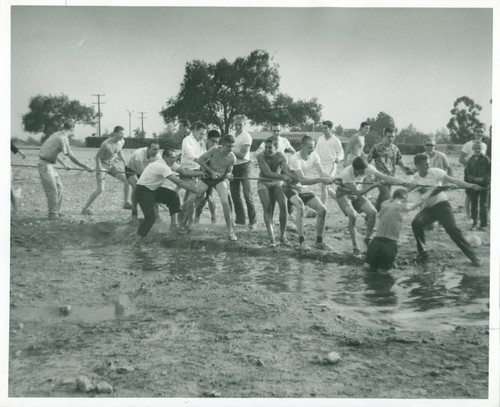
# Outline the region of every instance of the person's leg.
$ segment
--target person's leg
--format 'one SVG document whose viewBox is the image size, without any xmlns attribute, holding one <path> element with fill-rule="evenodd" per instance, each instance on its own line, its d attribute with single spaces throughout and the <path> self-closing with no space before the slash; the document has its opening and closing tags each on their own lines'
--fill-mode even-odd
<svg viewBox="0 0 500 407">
<path fill-rule="evenodd" d="M 241 197 L 240 187 L 241 183 L 241 180 L 238 179 L 230 181 L 230 192 L 234 208 L 235 214 L 235 223 L 245 225 L 245 214 Z M 241 164 L 233 166 L 233 175 L 238 178 L 242 176 L 241 174 L 242 172 L 240 168 Z"/>
<path fill-rule="evenodd" d="M 489 192 L 488 190 L 484 190 L 479 192 L 479 209 L 480 227 L 482 228 L 487 227 L 488 223 L 488 202 Z"/>
<path fill-rule="evenodd" d="M 213 189 L 209 190 L 211 191 L 207 191 L 207 197 L 208 205 L 211 216 L 211 221 L 212 225 L 217 223 L 216 212 L 216 205 L 215 200 L 213 196 Z M 228 204 L 229 206 L 229 202 L 228 200 Z"/>
<path fill-rule="evenodd" d="M 131 194 L 132 212 L 132 217 L 137 217 L 138 213 L 137 208 L 137 202 L 136 195 L 135 191 L 138 179 L 137 175 L 133 174 L 128 177 L 128 181 L 130 185 L 132 188 Z"/>
<path fill-rule="evenodd" d="M 337 202 L 344 215 L 348 217 L 348 228 L 352 242 L 353 249 L 353 253 L 357 255 L 360 251 L 357 236 L 356 222 L 357 218 L 357 214 L 353 207 L 350 199 L 345 196 L 337 197 Z"/>
<path fill-rule="evenodd" d="M 378 196 L 375 204 L 375 208 L 377 212 L 380 211 L 381 206 L 382 202 L 383 202 L 391 198 L 391 186 L 389 185 L 383 185 L 379 187 L 378 186 L 379 191 L 379 195 Z"/>
<path fill-rule="evenodd" d="M 194 222 L 195 225 L 199 224 L 199 221 L 203 210 L 208 200 L 208 190 L 204 197 L 200 200 L 195 209 Z"/>
<path fill-rule="evenodd" d="M 138 238 L 134 244 L 140 244 L 143 238 L 145 238 L 151 229 L 155 221 L 155 217 L 154 208 L 156 201 L 156 191 L 152 191 L 141 185 L 136 186 L 136 197 L 139 205 L 141 209 L 144 214 L 144 219 L 139 226 L 137 232 Z"/>
<path fill-rule="evenodd" d="M 437 218 L 437 212 L 434 207 L 425 208 L 416 215 L 411 224 L 412 230 L 416 240 L 417 246 L 417 250 L 422 260 L 426 260 L 427 254 L 426 248 L 425 231 L 426 226 L 433 223 Z"/>
<path fill-rule="evenodd" d="M 328 197 L 327 190 L 327 185 L 322 183 L 320 185 L 321 190 L 320 197 L 320 201 L 325 205 L 326 205 L 327 195 Z"/>
<path fill-rule="evenodd" d="M 305 242 L 305 238 L 303 232 L 303 218 L 305 214 L 305 208 L 304 204 L 297 194 L 289 197 L 289 201 L 293 206 L 295 214 L 295 221 L 297 229 L 297 233 L 299 237 L 299 243 L 302 247 L 307 248 L 307 244 Z"/>
<path fill-rule="evenodd" d="M 270 242 L 271 245 L 276 245 L 275 241 L 272 218 L 272 205 L 270 197 L 270 190 L 265 187 L 258 190 L 259 197 L 261 201 L 263 209 L 264 220 Z"/>
<path fill-rule="evenodd" d="M 361 197 L 365 199 L 358 199 L 360 204 L 359 208 L 355 207 L 360 213 L 365 213 L 366 225 L 365 243 L 368 245 L 369 244 L 376 220 L 377 211 L 371 203 L 366 197 Z"/>
<path fill-rule="evenodd" d="M 54 170 L 54 175 L 57 191 L 57 208 L 58 214 L 59 216 L 60 209 L 62 204 L 64 193 L 64 189 L 62 181 L 59 175 L 55 169 Z"/>
<path fill-rule="evenodd" d="M 247 209 L 249 224 L 251 228 L 256 222 L 256 215 L 254 203 L 253 204 L 252 188 L 250 180 L 248 180 L 250 169 L 250 162 L 241 165 L 245 167 L 243 169 L 243 175 L 242 175 L 245 179 L 241 182 L 245 201 Z"/>
<path fill-rule="evenodd" d="M 328 248 L 326 244 L 323 243 L 323 234 L 326 216 L 327 210 L 325 205 L 316 197 L 315 197 L 307 201 L 306 205 L 312 209 L 317 213 L 316 226 L 316 236 L 317 234 L 316 242 L 316 246 L 321 249 Z"/>
<path fill-rule="evenodd" d="M 223 210 L 224 217 L 226 225 L 228 229 L 229 239 L 233 241 L 237 240 L 237 237 L 234 232 L 233 227 L 232 215 L 230 206 L 229 197 L 228 185 L 227 181 L 223 181 L 216 185 L 215 189 L 216 189 L 220 199 Z"/>
<path fill-rule="evenodd" d="M 44 161 L 40 160 L 38 164 L 38 168 L 42 186 L 46 195 L 48 204 L 48 213 L 49 219 L 56 219 L 58 216 L 58 192 L 55 177 L 55 171 L 52 165 Z"/>
<path fill-rule="evenodd" d="M 478 214 L 478 207 L 479 193 L 478 191 L 474 191 L 470 190 L 472 191 L 466 191 L 469 197 L 471 210 L 471 218 L 473 223 L 472 228 L 474 228 L 477 226 Z"/>
<path fill-rule="evenodd" d="M 279 211 L 280 235 L 280 242 L 284 244 L 287 242 L 286 236 L 287 218 L 287 201 L 281 186 L 277 186 L 272 188 L 272 196 L 274 201 L 278 203 Z"/>
<path fill-rule="evenodd" d="M 470 196 L 469 196 L 466 191 L 465 196 L 465 204 L 464 202 L 465 211 L 467 219 L 470 219 L 471 217 L 471 203 Z"/>
<path fill-rule="evenodd" d="M 82 210 L 82 214 L 91 214 L 89 208 L 96 198 L 103 192 L 105 187 L 105 183 L 104 179 L 106 175 L 106 172 L 101 172 L 96 174 L 96 184 L 97 182 L 96 188 L 91 194 L 87 202 Z"/>
<path fill-rule="evenodd" d="M 123 183 L 123 208 L 126 209 L 132 209 L 132 206 L 129 201 L 129 196 L 130 186 L 128 181 L 126 178 L 124 173 L 117 171 L 121 171 L 117 168 L 112 168 L 113 172 L 112 173 L 113 177 L 117 179 Z"/>
<path fill-rule="evenodd" d="M 437 218 L 440 224 L 442 225 L 446 232 L 454 242 L 469 259 L 474 263 L 480 263 L 471 245 L 467 241 L 463 235 L 462 231 L 457 227 L 450 203 L 448 201 L 444 201 L 435 205 L 437 213 Z"/>
</svg>

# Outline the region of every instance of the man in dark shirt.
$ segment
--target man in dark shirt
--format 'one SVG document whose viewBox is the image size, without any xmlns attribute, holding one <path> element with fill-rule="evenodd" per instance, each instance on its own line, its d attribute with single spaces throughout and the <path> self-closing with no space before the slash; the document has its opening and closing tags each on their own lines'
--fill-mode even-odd
<svg viewBox="0 0 500 407">
<path fill-rule="evenodd" d="M 472 229 L 473 230 L 477 228 L 478 209 L 478 201 L 479 203 L 479 213 L 480 223 L 479 230 L 483 230 L 487 227 L 488 221 L 488 212 L 487 208 L 488 204 L 488 198 L 489 190 L 486 188 L 490 186 L 491 174 L 491 163 L 489 158 L 481 152 L 481 141 L 476 141 L 472 147 L 474 154 L 468 161 L 464 173 L 466 182 L 473 183 L 483 187 L 483 190 L 474 190 L 470 189 L 466 191 L 471 201 L 471 217 L 473 222 Z"/>
</svg>

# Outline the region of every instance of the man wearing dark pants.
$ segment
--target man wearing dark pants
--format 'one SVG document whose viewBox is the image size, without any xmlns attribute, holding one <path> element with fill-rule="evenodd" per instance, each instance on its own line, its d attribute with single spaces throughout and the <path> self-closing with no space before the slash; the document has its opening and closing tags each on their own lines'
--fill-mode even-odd
<svg viewBox="0 0 500 407">
<path fill-rule="evenodd" d="M 473 266 L 480 266 L 481 262 L 476 255 L 472 247 L 465 239 L 461 230 L 457 227 L 451 206 L 445 193 L 441 191 L 424 202 L 422 210 L 414 217 L 411 225 L 417 243 L 418 257 L 418 261 L 425 262 L 428 260 L 428 254 L 426 249 L 425 230 L 426 226 L 436 221 L 440 223 L 450 237 L 462 251 L 471 261 Z M 412 176 L 410 182 L 415 185 L 441 186 L 445 183 L 450 183 L 462 188 L 470 188 L 474 190 L 481 190 L 482 188 L 475 184 L 471 184 L 449 176 L 443 170 L 436 168 L 430 168 L 429 159 L 426 153 L 421 153 L 414 156 L 414 164 L 418 172 Z M 410 187 L 409 191 L 418 188 L 419 193 L 424 193 L 429 189 L 425 187 Z"/>
<path fill-rule="evenodd" d="M 200 192 L 196 185 L 187 181 L 182 180 L 173 172 L 172 167 L 177 158 L 174 149 L 164 149 L 162 156 L 162 160 L 156 161 L 145 168 L 137 183 L 136 190 L 136 198 L 144 215 L 144 219 L 137 231 L 137 236 L 134 242 L 134 246 L 139 246 L 150 231 L 155 221 L 155 207 L 156 203 L 161 203 L 166 204 L 169 209 L 170 214 L 178 213 L 181 209 L 179 196 L 177 192 L 162 185 L 168 180 L 181 187 L 189 191 L 196 193 Z M 198 175 L 202 175 L 201 170 Z"/>
<path fill-rule="evenodd" d="M 256 222 L 256 214 L 252 196 L 252 191 L 250 182 L 248 179 L 250 172 L 250 149 L 252 142 L 252 138 L 249 133 L 244 130 L 244 126 L 246 121 L 246 116 L 242 115 L 236 115 L 233 120 L 235 128 L 235 145 L 233 151 L 237 159 L 236 163 L 233 168 L 233 173 L 234 180 L 230 181 L 230 191 L 233 202 L 235 213 L 235 224 L 244 225 L 246 220 L 243 204 L 241 197 L 240 186 L 242 187 L 248 214 L 249 228 L 253 229 Z"/>
</svg>

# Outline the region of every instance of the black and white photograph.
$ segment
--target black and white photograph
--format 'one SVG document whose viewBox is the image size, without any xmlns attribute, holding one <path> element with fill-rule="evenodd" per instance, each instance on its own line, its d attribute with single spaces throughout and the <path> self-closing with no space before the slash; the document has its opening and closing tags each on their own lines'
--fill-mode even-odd
<svg viewBox="0 0 500 407">
<path fill-rule="evenodd" d="M 498 182 L 494 173 L 494 132 L 498 125 L 498 33 L 499 1 L 279 2 L 10 1 L 1 2 L 2 90 L 2 134 L 11 141 L 4 185 L 1 291 L 0 406 L 69 405 L 128 405 L 499 406 L 499 243 L 495 231 Z"/>
</svg>

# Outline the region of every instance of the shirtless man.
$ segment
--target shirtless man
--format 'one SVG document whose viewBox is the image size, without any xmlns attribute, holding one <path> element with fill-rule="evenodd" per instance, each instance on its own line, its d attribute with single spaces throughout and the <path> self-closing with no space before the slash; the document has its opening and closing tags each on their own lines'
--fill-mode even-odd
<svg viewBox="0 0 500 407">
<path fill-rule="evenodd" d="M 229 238 L 232 242 L 238 239 L 234 232 L 231 211 L 229 203 L 228 180 L 232 179 L 232 173 L 233 167 L 236 161 L 236 157 L 232 151 L 235 144 L 235 138 L 231 135 L 225 135 L 222 139 L 222 145 L 214 147 L 197 159 L 196 161 L 208 175 L 199 179 L 199 186 L 198 197 L 203 198 L 203 194 L 211 187 L 215 188 L 221 201 L 226 225 L 228 229 Z M 185 210 L 189 212 L 193 212 L 193 204 L 198 196 L 190 194 L 185 205 Z M 191 219 L 191 216 L 187 215 L 186 219 Z"/>
<path fill-rule="evenodd" d="M 362 122 L 360 126 L 360 131 L 351 137 L 345 150 L 344 168 L 351 164 L 354 159 L 359 156 L 364 156 L 363 150 L 365 145 L 365 136 L 369 133 L 370 129 L 370 124 L 367 122 Z"/>
<path fill-rule="evenodd" d="M 304 136 L 301 141 L 301 149 L 290 157 L 289 168 L 298 182 L 287 183 L 284 187 L 284 193 L 296 210 L 296 216 L 295 216 L 300 248 L 305 250 L 309 249 L 303 233 L 303 218 L 305 214 L 305 206 L 308 206 L 317 212 L 316 232 L 316 249 L 332 249 L 323 242 L 323 234 L 327 209 L 326 207 L 307 186 L 321 183 L 329 185 L 333 182 L 333 179 L 325 173 L 321 165 L 319 156 L 314 150 L 314 140 L 309 136 Z M 313 177 L 309 176 L 314 168 L 320 177 Z"/>
<path fill-rule="evenodd" d="M 125 175 L 116 165 L 118 160 L 122 161 L 125 167 L 126 161 L 122 152 L 122 148 L 124 144 L 124 128 L 116 125 L 110 138 L 106 139 L 102 144 L 95 157 L 96 165 L 97 186 L 90 196 L 86 204 L 81 213 L 87 215 L 93 214 L 89 208 L 94 201 L 102 192 L 105 186 L 105 178 L 108 173 L 120 181 L 124 184 L 123 193 L 123 201 L 124 199 L 123 209 L 133 209 L 129 201 L 129 184 Z"/>
<path fill-rule="evenodd" d="M 282 187 L 283 181 L 292 182 L 293 178 L 289 175 L 289 170 L 286 156 L 282 153 L 277 151 L 278 146 L 278 142 L 274 137 L 270 137 L 265 140 L 265 148 L 263 152 L 257 154 L 256 158 L 260 169 L 259 177 L 269 179 L 268 181 L 259 180 L 257 183 L 257 188 L 264 212 L 264 219 L 270 241 L 270 246 L 275 248 L 276 244 L 274 235 L 272 218 L 273 216 L 274 202 L 278 202 L 280 214 L 279 216 L 280 226 L 280 242 L 286 245 L 286 236 L 287 210 L 286 199 Z M 282 168 L 285 172 L 281 173 Z"/>
</svg>

